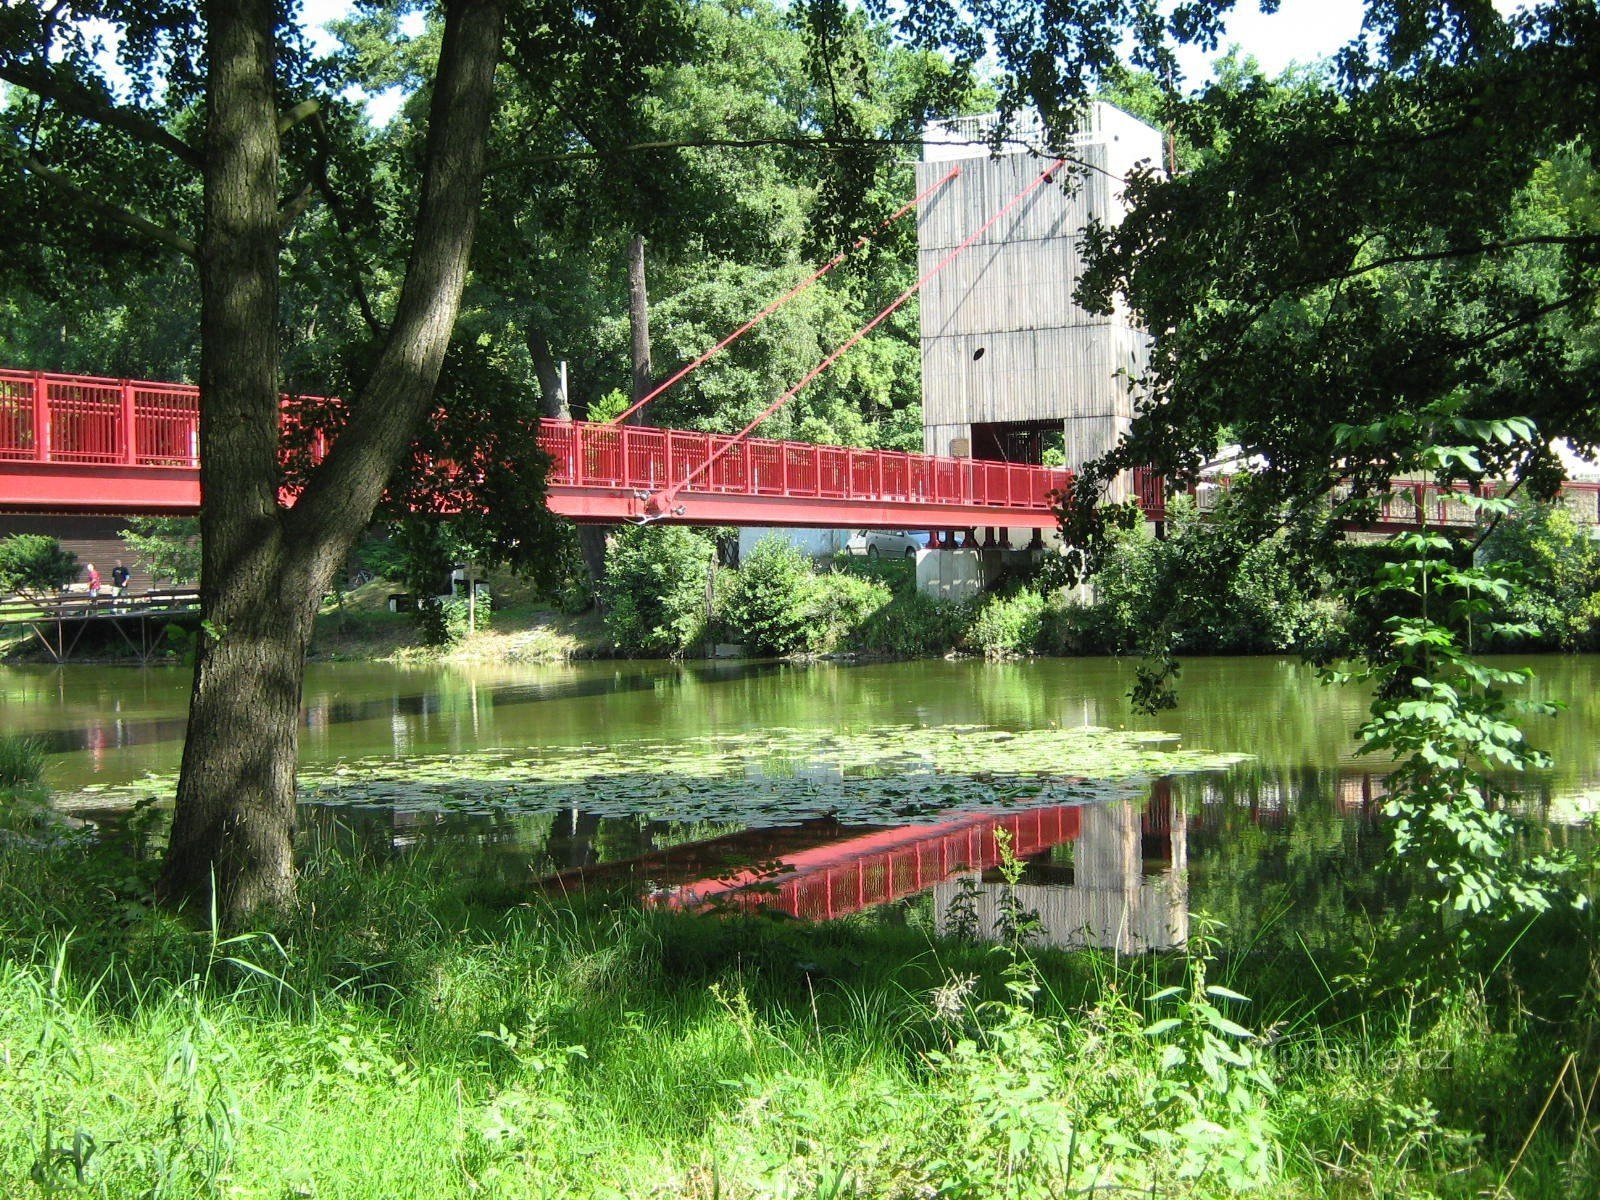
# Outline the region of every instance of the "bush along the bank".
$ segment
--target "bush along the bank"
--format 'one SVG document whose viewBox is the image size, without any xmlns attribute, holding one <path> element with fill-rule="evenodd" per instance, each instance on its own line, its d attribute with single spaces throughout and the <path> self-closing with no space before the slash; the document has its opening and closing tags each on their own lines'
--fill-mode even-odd
<svg viewBox="0 0 1600 1200">
<path fill-rule="evenodd" d="M 1514 578 L 1521 586 L 1499 614 L 1507 623 L 1536 626 L 1540 633 L 1531 638 L 1499 639 L 1497 645 L 1507 648 L 1585 651 L 1600 648 L 1600 546 L 1584 532 L 1566 506 L 1520 497 L 1485 539 L 1478 561 Z"/>
<path fill-rule="evenodd" d="M 1034 653 L 1042 648 L 1045 616 L 1047 604 L 1046 597 L 1034 589 L 1021 589 L 1008 594 L 996 594 L 986 597 L 976 607 L 971 623 L 962 638 L 965 647 L 988 658 L 1001 658 Z"/>
<path fill-rule="evenodd" d="M 1194 653 L 1320 652 L 1340 644 L 1346 620 L 1324 571 L 1313 570 L 1284 537 L 1250 542 L 1224 512 L 1201 516 L 1186 498 L 1172 503 L 1164 539 L 1142 523 L 1117 532 L 1089 590 L 1064 591 L 1052 556 L 1010 570 L 996 591 L 959 603 L 918 592 L 911 564 L 839 557 L 821 573 L 804 552 L 779 535 L 768 536 L 747 553 L 740 568 L 716 572 L 714 629 L 706 627 L 707 583 L 714 556 L 710 541 L 700 532 L 663 528 L 623 530 L 613 544 L 602 594 L 608 606 L 607 625 L 618 651 L 629 654 L 683 654 L 712 634 L 761 656 L 848 652 L 911 658 L 960 651 L 996 658 L 1046 654 L 1142 654 L 1156 635 L 1175 651 Z"/>
<path fill-rule="evenodd" d="M 876 579 L 836 571 L 815 576 L 810 589 L 807 611 L 808 648 L 817 653 L 854 650 L 866 646 L 868 628 L 881 612 L 897 603 L 897 598 L 888 584 Z"/>
<path fill-rule="evenodd" d="M 624 526 L 611 541 L 600 591 L 606 627 L 616 648 L 624 654 L 678 655 L 703 642 L 707 628 L 708 586 L 714 566 L 714 547 L 708 537 L 687 527 L 659 526 Z"/>
<path fill-rule="evenodd" d="M 1045 622 L 1046 643 L 1064 653 L 1126 653 L 1143 651 L 1158 632 L 1174 650 L 1196 653 L 1256 653 L 1317 651 L 1341 639 L 1343 616 L 1325 571 L 1313 568 L 1282 536 L 1258 541 L 1243 534 L 1224 508 L 1201 515 L 1187 497 L 1177 497 L 1169 504 L 1165 538 L 1158 538 L 1145 523 L 1113 532 L 1111 545 L 1092 580 L 1092 602 L 1062 605 Z"/>
<path fill-rule="evenodd" d="M 722 589 L 721 618 L 752 653 L 763 655 L 787 655 L 818 648 L 814 643 L 812 619 L 816 581 L 809 558 L 793 543 L 776 535 L 768 535 L 755 545 Z"/>
</svg>

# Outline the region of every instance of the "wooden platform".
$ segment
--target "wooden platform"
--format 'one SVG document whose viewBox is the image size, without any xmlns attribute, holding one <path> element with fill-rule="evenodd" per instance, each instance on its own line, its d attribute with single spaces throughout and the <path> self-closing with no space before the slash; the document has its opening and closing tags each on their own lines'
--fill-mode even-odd
<svg viewBox="0 0 1600 1200">
<path fill-rule="evenodd" d="M 168 626 L 197 629 L 200 621 L 199 593 L 196 589 L 150 590 L 118 596 L 103 594 L 96 598 L 75 594 L 38 598 L 23 596 L 0 600 L 0 628 L 25 625 L 58 663 L 69 661 L 89 630 L 114 630 L 131 653 L 144 664 L 161 648 Z"/>
</svg>

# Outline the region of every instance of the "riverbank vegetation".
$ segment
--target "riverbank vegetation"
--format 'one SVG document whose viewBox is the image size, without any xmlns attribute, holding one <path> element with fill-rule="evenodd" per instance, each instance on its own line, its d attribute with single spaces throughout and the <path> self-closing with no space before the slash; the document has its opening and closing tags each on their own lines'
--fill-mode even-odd
<svg viewBox="0 0 1600 1200">
<path fill-rule="evenodd" d="M 1224 503 L 1201 513 L 1187 497 L 1175 497 L 1160 533 L 1142 520 L 1110 529 L 1086 588 L 1066 588 L 1059 556 L 1012 554 L 990 590 L 959 603 L 918 593 L 909 561 L 873 561 L 842 555 L 819 565 L 779 534 L 759 542 L 736 568 L 718 567 L 713 537 L 691 529 L 637 528 L 617 535 L 603 587 L 605 628 L 618 654 L 696 654 L 710 642 L 735 643 L 754 655 L 857 654 L 909 657 L 956 652 L 998 657 L 1038 654 L 1144 654 L 1153 646 L 1184 654 L 1297 653 L 1326 660 L 1358 646 L 1372 615 L 1349 603 L 1379 549 L 1370 542 L 1353 541 L 1330 553 L 1284 535 L 1261 538 Z M 1484 624 L 1488 649 L 1525 651 L 1592 648 L 1600 636 L 1600 551 L 1563 507 L 1522 500 L 1494 529 L 1477 555 L 1482 563 L 1515 574 L 1521 585 Z"/>
<path fill-rule="evenodd" d="M 149 907 L 153 826 L 141 815 L 103 837 L 71 829 L 12 787 L 0 794 L 0 1174 L 17 1194 L 130 1196 L 772 1196 L 829 1197 L 1159 1195 L 1573 1197 L 1600 1187 L 1592 1097 L 1597 931 L 1592 913 L 1558 910 L 1467 953 L 1433 954 L 1439 925 L 1427 909 L 1384 906 L 1370 876 L 1328 869 L 1281 892 L 1283 911 L 1247 904 L 1232 928 L 1207 924 L 1207 908 L 1231 911 L 1252 873 L 1219 873 L 1216 891 L 1195 890 L 1195 934 L 1186 950 L 1134 956 L 1037 948 L 1020 922 L 1008 947 L 934 934 L 925 900 L 823 924 L 647 911 L 625 896 L 552 901 L 512 871 L 488 870 L 457 847 L 375 860 L 321 839 L 302 844 L 302 903 L 296 913 L 234 938 L 199 931 Z M 1290 898 L 1322 897 L 1337 924 L 1321 930 Z"/>
</svg>

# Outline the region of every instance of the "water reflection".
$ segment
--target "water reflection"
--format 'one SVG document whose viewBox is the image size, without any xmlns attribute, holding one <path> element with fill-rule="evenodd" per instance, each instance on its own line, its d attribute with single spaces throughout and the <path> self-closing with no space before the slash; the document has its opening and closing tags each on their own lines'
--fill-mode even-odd
<svg viewBox="0 0 1600 1200">
<path fill-rule="evenodd" d="M 1071 854 L 1054 853 L 1028 863 L 1015 886 L 991 871 L 946 881 L 932 889 L 936 927 L 943 933 L 966 933 L 997 941 L 1005 936 L 1006 923 L 1022 913 L 1035 943 L 1063 948 L 1095 947 L 1128 954 L 1184 946 L 1189 934 L 1187 871 L 1187 819 L 1181 808 L 1173 811 L 1169 784 L 1161 784 L 1142 813 L 1130 804 L 1089 805 L 1079 810 L 1077 837 L 1061 845 Z"/>
<path fill-rule="evenodd" d="M 421 844 L 448 845 L 457 870 L 498 881 L 522 897 L 590 891 L 630 894 L 650 903 L 701 911 L 764 908 L 803 919 L 832 919 L 888 903 L 927 903 L 936 927 L 993 938 L 1007 910 L 1030 913 L 1039 943 L 1136 953 L 1182 946 L 1189 937 L 1191 912 L 1221 923 L 1228 940 L 1247 945 L 1269 935 L 1313 948 L 1349 938 L 1352 919 L 1404 900 L 1405 881 L 1383 873 L 1382 776 L 1349 767 L 1318 770 L 1265 768 L 1258 764 L 1223 773 L 1157 780 L 1143 802 L 1050 806 L 887 827 L 845 825 L 829 817 L 763 829 L 599 817 L 577 809 L 533 815 L 362 812 L 321 805 L 304 812 L 313 836 L 379 858 L 406 853 Z M 1015 889 L 1005 885 L 998 834 L 1003 834 L 1024 869 Z"/>
<path fill-rule="evenodd" d="M 1027 862 L 1018 902 L 1039 915 L 1042 938 L 1061 944 L 1093 943 L 1131 952 L 1183 942 L 1188 911 L 1219 919 L 1233 939 L 1289 938 L 1307 949 L 1349 938 L 1353 924 L 1405 900 L 1405 883 L 1383 873 L 1382 779 L 1353 757 L 1350 734 L 1367 706 L 1359 689 L 1324 687 L 1299 663 L 1269 659 L 1207 659 L 1185 665 L 1180 709 L 1145 719 L 1128 708 L 1131 665 L 1092 658 L 1005 664 L 926 662 L 859 665 L 595 663 L 556 667 L 459 670 L 364 664 L 315 664 L 306 677 L 303 757 L 318 766 L 374 756 L 393 758 L 403 778 L 406 757 L 683 740 L 786 729 L 857 731 L 907 724 L 938 731 L 972 725 L 1019 729 L 1097 725 L 1171 730 L 1188 746 L 1251 752 L 1256 760 L 1227 773 L 1159 783 L 1144 805 L 1034 810 L 1032 842 L 991 815 L 952 822 L 929 816 L 895 829 L 816 820 L 752 830 L 733 823 L 602 816 L 579 805 L 543 812 L 443 812 L 322 806 L 304 809 L 306 837 L 380 859 L 434 843 L 449 847 L 453 869 L 499 882 L 511 897 L 532 896 L 539 886 L 623 886 L 683 905 L 771 903 L 796 916 L 824 917 L 883 902 L 921 904 L 943 923 L 956 890 L 974 890 L 979 923 L 991 930 L 1001 901 L 993 835 L 1006 827 Z M 184 669 L 0 668 L 0 728 L 42 737 L 53 752 L 48 781 L 61 793 L 175 770 L 190 679 Z M 1534 698 L 1566 702 L 1566 715 L 1530 726 L 1532 738 L 1555 753 L 1556 770 L 1532 782 L 1527 802 L 1540 810 L 1580 813 L 1600 792 L 1600 656 L 1538 658 Z M 792 765 L 826 790 L 840 780 L 837 765 Z M 1581 832 L 1553 823 L 1536 834 L 1558 850 Z M 743 776 L 752 792 L 771 789 L 771 775 L 752 768 Z"/>
</svg>

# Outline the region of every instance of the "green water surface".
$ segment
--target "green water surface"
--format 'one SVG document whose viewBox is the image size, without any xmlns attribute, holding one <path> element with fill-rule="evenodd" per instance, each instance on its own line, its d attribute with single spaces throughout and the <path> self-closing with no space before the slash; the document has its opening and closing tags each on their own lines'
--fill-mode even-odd
<svg viewBox="0 0 1600 1200">
<path fill-rule="evenodd" d="M 747 859 L 830 843 L 845 854 L 872 830 L 927 826 L 994 806 L 1007 813 L 1068 805 L 1113 806 L 1090 815 L 1072 839 L 1035 854 L 1030 879 L 1069 892 L 1062 921 L 1105 925 L 1129 949 L 1181 939 L 1190 907 L 1248 925 L 1287 905 L 1331 929 L 1327 915 L 1347 911 L 1382 852 L 1382 766 L 1357 758 L 1352 732 L 1366 713 L 1362 689 L 1321 685 L 1313 670 L 1289 658 L 1210 658 L 1184 664 L 1178 709 L 1149 718 L 1131 710 L 1132 662 L 1094 658 L 995 663 L 973 661 L 840 664 L 606 662 L 510 669 L 315 663 L 307 672 L 301 745 L 306 828 L 384 854 L 426 841 L 459 845 L 462 867 L 517 882 L 645 858 L 652 879 L 695 880 Z M 86 666 L 0 668 L 0 729 L 39 736 L 50 749 L 47 780 L 67 809 L 101 818 L 140 794 L 171 794 L 190 679 L 187 669 Z M 1530 658 L 1538 676 L 1529 696 L 1565 704 L 1562 716 L 1529 724 L 1531 736 L 1555 755 L 1554 769 L 1527 789 L 1567 829 L 1600 793 L 1600 656 Z M 789 827 L 803 831 L 752 844 L 739 838 Z M 1165 732 L 1167 741 L 1128 742 L 1124 732 Z"/>
</svg>

